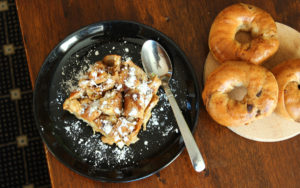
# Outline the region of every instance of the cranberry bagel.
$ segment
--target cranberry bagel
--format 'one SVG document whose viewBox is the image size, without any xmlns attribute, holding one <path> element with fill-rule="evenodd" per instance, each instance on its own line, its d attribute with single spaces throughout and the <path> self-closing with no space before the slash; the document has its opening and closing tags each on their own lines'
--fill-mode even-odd
<svg viewBox="0 0 300 188">
<path fill-rule="evenodd" d="M 206 80 L 205 87 L 203 91 L 202 96 L 205 105 L 208 112 L 213 119 L 220 124 L 226 126 L 233 126 L 244 125 L 261 118 L 270 115 L 276 107 L 278 96 L 278 86 L 274 75 L 264 67 L 241 61 L 230 61 L 222 64 L 210 74 Z M 229 97 L 229 93 L 237 87 L 245 87 L 247 90 L 247 94 L 239 101 Z"/>
</svg>

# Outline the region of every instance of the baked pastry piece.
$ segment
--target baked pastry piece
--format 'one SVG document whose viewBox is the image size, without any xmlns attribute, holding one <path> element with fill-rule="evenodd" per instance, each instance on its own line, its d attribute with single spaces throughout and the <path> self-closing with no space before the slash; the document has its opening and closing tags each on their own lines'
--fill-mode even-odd
<svg viewBox="0 0 300 188">
<path fill-rule="evenodd" d="M 257 119 L 259 119 L 269 115 L 273 112 L 276 106 L 278 97 L 278 86 L 275 78 L 273 74 L 265 68 L 260 66 L 245 62 L 235 62 L 233 61 L 224 63 L 211 73 L 208 77 L 206 81 L 202 96 L 205 105 L 208 112 L 213 119 L 220 124 L 226 126 L 235 126 L 247 124 Z M 229 96 L 231 91 L 237 87 L 245 87 L 247 90 L 247 94 L 240 100 L 236 100 Z"/>
<path fill-rule="evenodd" d="M 278 104 L 277 105 L 276 112 L 284 117 L 295 121 L 300 122 L 300 59 L 293 59 L 284 62 L 274 67 L 272 70 L 277 80 L 279 88 Z"/>
<path fill-rule="evenodd" d="M 215 19 L 211 27 L 209 37 L 209 47 L 212 54 L 218 62 L 223 63 L 226 61 L 236 61 L 240 60 L 249 62 L 255 64 L 260 64 L 272 56 L 278 49 L 279 45 L 279 41 L 277 38 L 277 27 L 272 17 L 268 13 L 261 9 L 251 5 L 240 3 L 229 6 L 220 12 Z M 247 43 L 241 43 L 234 39 L 239 31 L 245 31 L 250 33 L 252 40 Z"/>
<path fill-rule="evenodd" d="M 88 123 L 92 127 L 94 132 L 99 132 L 103 135 L 101 139 L 103 142 L 111 145 L 115 143 L 121 149 L 124 145 L 128 146 L 138 140 L 137 136 L 142 126 L 146 130 L 146 124 L 151 116 L 151 111 L 160 99 L 156 94 L 161 84 L 161 80 L 156 76 L 148 77 L 145 72 L 131 61 L 121 62 L 121 56 L 115 55 L 109 55 L 104 57 L 102 61 L 97 61 L 79 81 L 77 89 L 70 94 L 69 98 L 66 99 L 63 105 L 63 109 L 67 110 L 78 118 Z"/>
</svg>

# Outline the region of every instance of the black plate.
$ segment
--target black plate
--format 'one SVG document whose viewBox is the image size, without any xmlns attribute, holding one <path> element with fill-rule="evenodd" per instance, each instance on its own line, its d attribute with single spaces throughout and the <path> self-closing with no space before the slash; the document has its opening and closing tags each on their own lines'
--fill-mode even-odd
<svg viewBox="0 0 300 188">
<path fill-rule="evenodd" d="M 159 89 L 160 101 L 153 111 L 151 119 L 148 123 L 146 131 L 141 131 L 138 136 L 140 140 L 136 143 L 121 150 L 114 146 L 107 146 L 100 141 L 101 134 L 97 133 L 93 135 L 92 129 L 62 108 L 63 101 L 68 97 L 71 86 L 77 84 L 77 75 L 96 60 L 100 60 L 107 54 L 120 54 L 124 59 L 131 58 L 137 65 L 141 66 L 140 50 L 144 41 L 150 39 L 158 41 L 167 51 L 173 64 L 174 73 L 170 85 L 178 103 L 191 130 L 196 127 L 199 109 L 199 90 L 197 80 L 191 65 L 184 54 L 174 42 L 160 32 L 148 26 L 133 22 L 125 21 L 106 21 L 87 26 L 73 33 L 55 47 L 46 59 L 40 71 L 36 82 L 34 94 L 34 115 L 40 133 L 50 152 L 62 163 L 74 171 L 89 178 L 105 182 L 125 182 L 137 180 L 150 176 L 170 164 L 183 150 L 184 144 L 178 130 L 175 118 L 162 90 Z"/>
</svg>

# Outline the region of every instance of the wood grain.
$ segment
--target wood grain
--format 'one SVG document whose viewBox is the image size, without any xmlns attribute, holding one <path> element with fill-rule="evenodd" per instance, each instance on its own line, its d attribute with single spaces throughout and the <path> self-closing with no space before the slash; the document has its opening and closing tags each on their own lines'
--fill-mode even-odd
<svg viewBox="0 0 300 188">
<path fill-rule="evenodd" d="M 174 0 L 170 1 L 164 0 L 146 0 L 142 1 L 136 0 L 127 1 L 121 0 L 87 0 L 83 1 L 77 0 L 53 0 L 49 1 L 43 0 L 16 0 L 20 23 L 24 41 L 32 83 L 32 85 L 44 60 L 53 47 L 66 36 L 76 30 L 91 23 L 107 20 L 133 20 L 153 27 L 163 32 L 177 43 L 185 53 L 195 68 L 199 81 L 202 79 L 202 68 L 209 50 L 207 43 L 210 26 L 217 13 L 227 6 L 238 1 L 232 0 L 216 0 L 212 1 L 200 0 Z M 46 150 L 48 165 L 53 187 L 186 187 L 291 187 L 300 187 L 300 172 L 300 137 L 298 136 L 292 139 L 276 143 L 263 143 L 247 140 L 214 122 L 208 115 L 201 102 L 201 111 L 199 115 L 199 123 L 194 135 L 197 142 L 202 152 L 207 165 L 207 171 L 198 174 L 193 171 L 186 150 L 182 153 L 178 159 L 159 173 L 141 181 L 123 184 L 116 184 L 96 182 L 76 174 L 60 163 Z M 300 2 L 295 0 L 284 1 L 276 0 L 244 1 L 262 8 L 269 12 L 275 20 L 300 30 Z"/>
</svg>

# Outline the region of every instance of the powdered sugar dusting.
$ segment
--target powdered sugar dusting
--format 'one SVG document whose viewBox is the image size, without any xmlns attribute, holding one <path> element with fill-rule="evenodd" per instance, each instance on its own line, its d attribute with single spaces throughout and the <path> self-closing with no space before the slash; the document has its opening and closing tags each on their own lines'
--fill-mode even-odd
<svg viewBox="0 0 300 188">
<path fill-rule="evenodd" d="M 134 88 L 136 79 L 135 73 L 135 69 L 134 67 L 130 67 L 129 70 L 129 76 L 125 81 L 125 85 L 129 88 Z"/>
<path fill-rule="evenodd" d="M 155 145 L 155 148 L 169 138 L 172 134 L 180 134 L 177 128 L 176 122 L 172 116 L 172 111 L 167 98 L 161 88 L 158 94 L 160 99 L 158 106 L 155 107 L 152 112 L 152 116 L 147 124 L 147 130 L 138 134 L 147 135 L 161 135 L 160 140 L 150 139 L 145 140 L 144 136 L 139 136 L 140 140 L 133 146 L 129 147 L 125 146 L 121 149 L 114 145 L 112 146 L 105 144 L 101 141 L 101 134 L 99 133 L 94 134 L 91 128 L 87 126 L 83 121 L 75 119 L 69 120 L 63 120 L 64 127 L 59 127 L 62 129 L 71 145 L 75 148 L 74 151 L 80 158 L 96 167 L 108 166 L 113 168 L 120 165 L 133 164 L 137 161 L 134 160 L 136 156 L 140 156 L 144 157 L 144 153 L 151 152 L 151 151 Z M 60 82 L 61 91 L 57 91 L 57 98 L 53 102 L 61 107 L 66 96 L 72 91 L 77 89 L 78 81 L 84 77 L 84 75 L 89 69 L 90 65 L 94 63 L 91 57 L 95 57 L 100 60 L 103 54 L 102 50 L 91 49 L 84 56 L 75 54 L 76 59 L 74 61 L 71 65 L 62 68 L 62 75 L 68 75 L 67 79 Z M 121 46 L 115 45 L 106 48 L 108 50 L 112 50 L 112 53 L 125 52 L 122 57 L 122 61 L 131 61 L 133 57 L 129 56 L 136 50 L 136 46 L 132 47 L 126 47 L 129 43 L 128 41 Z M 172 79 L 170 85 L 173 93 L 177 98 L 178 89 L 175 93 L 175 89 L 180 88 L 176 80 Z M 104 124 L 107 135 L 113 127 L 109 125 Z M 127 81 L 129 86 L 134 79 Z M 130 125 L 129 130 L 133 131 L 134 127 Z M 116 86 L 117 91 L 123 88 Z M 140 89 L 146 92 L 146 89 L 141 87 Z M 136 149 L 136 145 L 143 148 Z M 77 66 L 81 67 L 79 69 L 73 68 Z M 180 104 L 186 101 L 179 101 Z M 138 96 L 132 96 L 134 99 Z M 115 109 L 115 111 L 120 111 L 119 109 Z"/>
<path fill-rule="evenodd" d="M 129 147 L 124 146 L 122 149 L 112 146 L 105 144 L 101 141 L 101 135 L 97 133 L 98 134 L 93 134 L 87 138 L 82 135 L 85 122 L 84 124 L 82 121 L 69 121 L 65 120 L 64 123 L 66 126 L 64 127 L 66 135 L 72 140 L 74 141 L 73 144 L 76 144 L 76 148 L 75 152 L 82 158 L 93 165 L 94 167 L 98 167 L 104 164 L 104 163 L 108 163 L 113 166 L 122 163 L 126 164 L 129 163 L 133 163 L 132 159 L 134 155 L 133 150 Z M 110 132 L 111 127 L 109 125 L 105 125 L 108 127 L 106 132 Z"/>
<path fill-rule="evenodd" d="M 129 116 L 135 117 L 137 115 L 138 111 L 136 108 L 132 108 L 132 109 L 129 114 Z"/>
<path fill-rule="evenodd" d="M 130 51 L 128 50 L 130 49 L 126 48 L 123 50 L 128 53 Z"/>
<path fill-rule="evenodd" d="M 129 159 L 131 158 L 132 160 L 133 156 L 133 155 L 127 153 L 130 153 L 130 148 L 128 147 L 124 147 L 122 150 L 116 147 L 112 152 L 115 156 L 118 156 L 114 158 L 116 159 L 116 161 L 120 163 L 120 162 L 125 161 L 125 165 L 126 164 L 129 157 Z"/>
<path fill-rule="evenodd" d="M 69 75 L 73 78 L 67 80 L 63 80 L 59 83 L 61 87 L 62 88 L 68 93 L 69 93 L 78 89 L 78 81 L 81 79 L 83 79 L 88 76 L 85 75 L 88 70 L 90 67 L 91 63 L 89 59 L 85 58 L 81 61 L 76 59 L 74 64 L 78 66 L 81 65 L 81 67 L 80 71 L 76 71 L 78 70 L 74 68 L 69 67 L 71 66 L 66 66 L 62 68 L 62 75 Z"/>
<path fill-rule="evenodd" d="M 168 118 L 175 118 L 169 115 L 171 114 L 165 113 L 164 112 L 172 111 L 170 104 L 167 97 L 165 93 L 160 90 L 158 94 L 159 98 L 160 98 L 158 107 L 154 108 L 152 112 L 152 115 L 147 125 L 147 130 L 152 131 L 159 131 L 160 134 L 164 137 L 168 137 L 169 134 L 174 133 L 179 133 L 176 122 L 170 121 L 171 119 Z M 178 81 L 171 79 L 170 83 L 171 87 L 171 90 L 176 98 L 176 90 L 174 89 L 179 88 Z M 180 101 L 182 102 L 180 103 L 186 103 L 184 102 Z"/>
</svg>

